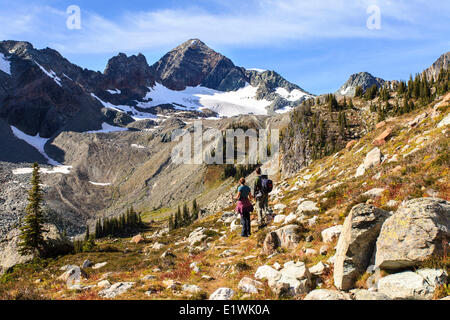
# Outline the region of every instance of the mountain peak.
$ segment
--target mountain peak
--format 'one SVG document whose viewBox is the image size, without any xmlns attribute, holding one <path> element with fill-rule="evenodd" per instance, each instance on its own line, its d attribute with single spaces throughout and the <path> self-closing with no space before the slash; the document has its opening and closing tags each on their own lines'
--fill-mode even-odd
<svg viewBox="0 0 450 320">
<path fill-rule="evenodd" d="M 385 82 L 385 80 L 375 77 L 368 72 L 360 72 L 358 73 L 352 74 L 349 78 L 344 84 L 336 93 L 337 95 L 348 96 L 354 96 L 355 94 L 356 87 L 360 86 L 364 91 L 366 90 L 375 84 L 380 88 Z"/>
</svg>

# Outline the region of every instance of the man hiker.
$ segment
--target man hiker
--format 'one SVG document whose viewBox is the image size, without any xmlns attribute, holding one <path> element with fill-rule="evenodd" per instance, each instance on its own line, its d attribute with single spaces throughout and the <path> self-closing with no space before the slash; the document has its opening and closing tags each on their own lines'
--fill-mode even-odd
<svg viewBox="0 0 450 320">
<path fill-rule="evenodd" d="M 252 199 L 254 198 L 251 193 L 251 189 L 246 184 L 245 178 L 240 178 L 240 185 L 238 189 L 238 193 L 234 199 L 238 201 L 237 203 L 236 210 L 241 216 L 242 230 L 241 237 L 250 237 L 251 233 L 250 213 L 254 211 L 253 206 L 248 198 Z"/>
<path fill-rule="evenodd" d="M 254 191 L 256 202 L 257 209 L 258 213 L 258 220 L 259 228 L 262 228 L 266 226 L 266 217 L 268 213 L 268 205 L 269 193 L 272 191 L 273 185 L 272 181 L 268 177 L 267 175 L 262 175 L 260 166 L 256 169 L 256 173 L 258 176 L 255 182 L 254 187 Z"/>
</svg>

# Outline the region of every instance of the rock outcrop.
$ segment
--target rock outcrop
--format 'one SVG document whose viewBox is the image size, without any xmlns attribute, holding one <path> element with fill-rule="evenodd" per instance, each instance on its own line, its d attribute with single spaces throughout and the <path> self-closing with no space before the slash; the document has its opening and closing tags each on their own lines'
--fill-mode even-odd
<svg viewBox="0 0 450 320">
<path fill-rule="evenodd" d="M 341 290 L 347 290 L 352 288 L 355 280 L 360 275 L 365 272 L 370 262 L 380 230 L 384 222 L 389 216 L 389 212 L 382 210 L 371 205 L 359 204 L 353 208 L 345 220 L 341 234 L 338 242 L 336 256 L 334 266 L 334 283 L 337 288 Z"/>
<path fill-rule="evenodd" d="M 413 266 L 435 255 L 442 255 L 450 237 L 450 205 L 448 201 L 435 198 L 420 198 L 408 201 L 399 207 L 397 211 L 389 218 L 385 222 L 381 230 L 376 246 L 376 257 L 375 261 L 376 265 L 383 269 L 400 269 Z"/>
</svg>

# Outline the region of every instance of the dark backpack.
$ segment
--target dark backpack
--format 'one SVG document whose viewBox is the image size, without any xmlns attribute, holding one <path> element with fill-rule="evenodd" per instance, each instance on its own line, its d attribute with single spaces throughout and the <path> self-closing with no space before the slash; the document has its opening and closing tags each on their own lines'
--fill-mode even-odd
<svg viewBox="0 0 450 320">
<path fill-rule="evenodd" d="M 268 177 L 266 176 L 262 176 L 261 178 L 261 182 L 262 190 L 263 194 L 269 194 L 273 189 L 273 184 L 272 180 L 268 179 Z"/>
</svg>

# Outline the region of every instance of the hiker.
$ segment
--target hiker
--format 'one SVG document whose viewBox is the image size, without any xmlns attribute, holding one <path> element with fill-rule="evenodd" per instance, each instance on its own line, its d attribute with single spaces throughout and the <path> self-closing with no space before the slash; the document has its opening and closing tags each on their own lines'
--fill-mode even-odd
<svg viewBox="0 0 450 320">
<path fill-rule="evenodd" d="M 258 216 L 258 223 L 260 229 L 267 225 L 266 217 L 268 213 L 268 205 L 269 193 L 272 191 L 273 185 L 272 181 L 268 177 L 267 175 L 262 175 L 260 166 L 256 169 L 256 173 L 258 176 L 256 180 L 255 179 L 254 190 L 256 203 Z"/>
<path fill-rule="evenodd" d="M 238 201 L 236 208 L 236 210 L 241 216 L 242 230 L 241 237 L 250 237 L 251 233 L 250 213 L 253 212 L 254 208 L 249 199 L 254 199 L 253 195 L 252 195 L 250 187 L 247 186 L 245 178 L 240 178 L 240 185 L 238 189 L 238 193 L 234 200 Z"/>
</svg>

